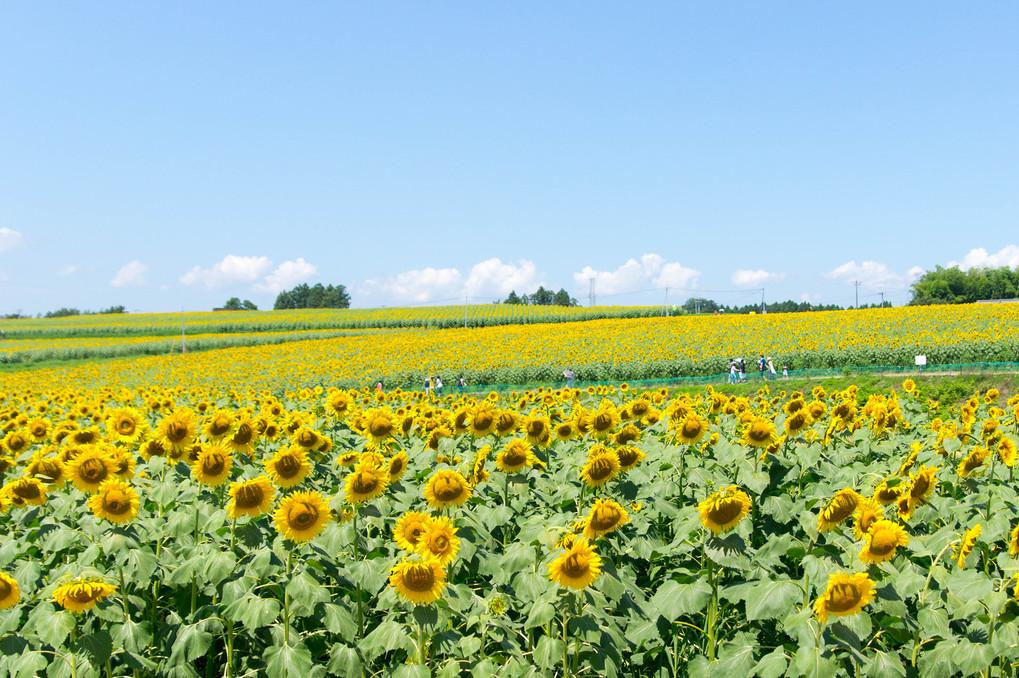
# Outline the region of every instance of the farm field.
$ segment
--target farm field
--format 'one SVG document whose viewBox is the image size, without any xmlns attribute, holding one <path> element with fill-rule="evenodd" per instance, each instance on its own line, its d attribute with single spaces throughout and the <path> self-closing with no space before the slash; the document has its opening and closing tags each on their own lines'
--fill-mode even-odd
<svg viewBox="0 0 1019 678">
<path fill-rule="evenodd" d="M 1013 675 L 1019 656 L 1015 579 L 1019 571 L 1019 514 L 1014 484 L 1019 396 L 989 390 L 957 403 L 934 403 L 912 381 L 863 399 L 854 387 L 798 393 L 768 390 L 733 397 L 707 388 L 693 394 L 601 387 L 588 391 L 544 388 L 482 398 L 323 388 L 294 389 L 280 395 L 256 388 L 232 388 L 228 369 L 217 388 L 149 383 L 145 387 L 102 386 L 83 392 L 59 378 L 30 388 L 6 386 L 0 401 L 3 479 L 0 554 L 0 666 L 12 675 L 339 676 L 384 675 L 628 676 L 719 675 L 798 676 Z"/>
</svg>

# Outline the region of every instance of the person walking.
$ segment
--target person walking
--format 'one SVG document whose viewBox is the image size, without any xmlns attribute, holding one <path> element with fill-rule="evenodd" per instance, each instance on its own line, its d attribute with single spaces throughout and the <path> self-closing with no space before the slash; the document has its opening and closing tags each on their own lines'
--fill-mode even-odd
<svg viewBox="0 0 1019 678">
<path fill-rule="evenodd" d="M 573 386 L 575 374 L 571 368 L 567 368 L 563 373 L 563 374 L 567 381 L 567 387 L 572 388 Z"/>
<path fill-rule="evenodd" d="M 457 386 L 460 396 L 462 396 L 464 392 L 465 382 L 462 372 L 457 379 Z"/>
<path fill-rule="evenodd" d="M 741 357 L 738 364 L 739 379 L 740 383 L 744 383 L 746 381 L 745 374 L 745 360 Z"/>
<path fill-rule="evenodd" d="M 766 361 L 764 356 L 762 352 L 759 356 L 758 362 L 760 375 L 763 381 L 766 377 L 765 373 L 766 371 Z"/>
<path fill-rule="evenodd" d="M 769 357 L 767 360 L 767 365 L 770 375 L 770 380 L 775 380 L 777 377 L 775 368 L 771 358 Z"/>
<path fill-rule="evenodd" d="M 436 376 L 434 383 L 435 388 L 436 396 L 440 398 L 442 397 L 442 390 L 443 384 L 440 376 Z"/>
</svg>

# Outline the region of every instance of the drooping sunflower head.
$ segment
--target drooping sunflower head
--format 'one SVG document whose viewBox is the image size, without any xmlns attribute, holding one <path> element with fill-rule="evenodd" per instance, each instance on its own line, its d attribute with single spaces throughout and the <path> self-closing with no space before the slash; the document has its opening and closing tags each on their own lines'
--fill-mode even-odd
<svg viewBox="0 0 1019 678">
<path fill-rule="evenodd" d="M 107 583 L 101 579 L 95 578 L 74 579 L 61 585 L 53 592 L 53 599 L 64 609 L 75 613 L 87 611 L 103 600 L 111 595 L 117 590 L 117 586 Z"/>
<path fill-rule="evenodd" d="M 456 528 L 452 521 L 446 517 L 430 518 L 425 525 L 416 542 L 416 552 L 420 555 L 427 558 L 435 558 L 441 565 L 446 566 L 454 559 L 460 548 L 460 541 L 456 534 Z"/>
<path fill-rule="evenodd" d="M 140 499 L 138 493 L 130 483 L 114 477 L 103 482 L 100 486 L 98 492 L 89 498 L 89 505 L 95 516 L 118 525 L 126 524 L 132 521 L 137 516 L 140 504 Z"/>
<path fill-rule="evenodd" d="M 413 557 L 404 559 L 391 569 L 389 581 L 391 587 L 395 589 L 399 596 L 418 605 L 426 605 L 434 603 L 441 597 L 446 585 L 446 575 L 444 567 L 435 559 Z"/>
<path fill-rule="evenodd" d="M 957 544 L 953 554 L 953 558 L 957 563 L 960 569 L 964 569 L 966 564 L 966 558 L 975 548 L 977 538 L 982 534 L 982 525 L 978 524 L 966 531 L 962 538 Z"/>
<path fill-rule="evenodd" d="M 406 452 L 402 450 L 391 457 L 387 462 L 386 467 L 389 477 L 389 482 L 393 483 L 398 481 L 402 478 L 406 471 L 409 463 L 409 458 Z"/>
<path fill-rule="evenodd" d="M 38 478 L 19 478 L 6 483 L 0 491 L 11 505 L 19 507 L 30 505 L 40 506 L 47 503 L 46 486 Z"/>
<path fill-rule="evenodd" d="M 371 464 L 362 463 L 357 464 L 353 470 L 344 481 L 344 485 L 346 500 L 352 504 L 363 503 L 382 494 L 389 482 L 389 474 L 387 469 Z"/>
<path fill-rule="evenodd" d="M 1019 454 L 1017 454 L 1017 446 L 1014 440 L 1007 436 L 1003 436 L 999 441 L 995 451 L 1000 461 L 1007 467 L 1013 467 L 1019 458 Z"/>
<path fill-rule="evenodd" d="M 568 548 L 552 562 L 548 566 L 550 579 L 562 587 L 581 590 L 591 585 L 600 574 L 602 561 L 594 546 L 585 539 L 579 537 L 574 539 Z"/>
<path fill-rule="evenodd" d="M 866 573 L 847 574 L 843 572 L 830 574 L 825 593 L 814 603 L 814 612 L 821 623 L 827 623 L 830 615 L 841 617 L 858 613 L 875 598 L 874 583 Z"/>
<path fill-rule="evenodd" d="M 83 448 L 74 458 L 67 462 L 66 466 L 68 477 L 75 486 L 83 492 L 93 493 L 99 490 L 99 486 L 112 475 L 116 465 L 108 449 L 98 446 L 89 446 Z"/>
<path fill-rule="evenodd" d="M 911 503 L 914 507 L 921 504 L 927 503 L 938 482 L 936 474 L 940 469 L 940 467 L 929 467 L 923 464 L 914 472 L 910 473 L 911 482 L 909 492 L 909 498 Z"/>
<path fill-rule="evenodd" d="M 620 463 L 620 467 L 621 471 L 628 471 L 634 468 L 648 456 L 638 448 L 633 446 L 623 446 L 616 449 L 616 453 Z"/>
<path fill-rule="evenodd" d="M 581 479 L 591 488 L 601 487 L 617 476 L 621 471 L 621 465 L 617 452 L 602 446 L 596 446 L 601 448 L 597 453 L 590 456 L 580 472 Z"/>
<path fill-rule="evenodd" d="M 286 538 L 296 542 L 305 542 L 312 539 L 323 531 L 331 518 L 331 512 L 325 497 L 316 491 L 297 491 L 283 499 L 274 514 L 274 523 L 278 531 Z"/>
<path fill-rule="evenodd" d="M 630 521 L 629 515 L 623 507 L 614 500 L 610 499 L 597 499 L 584 522 L 583 534 L 586 539 L 593 541 L 597 538 L 613 531 Z"/>
<path fill-rule="evenodd" d="M 818 520 L 818 530 L 822 532 L 834 529 L 840 525 L 854 513 L 863 499 L 859 493 L 850 488 L 845 488 L 837 493 L 822 511 Z"/>
<path fill-rule="evenodd" d="M 0 572 L 0 609 L 10 609 L 20 601 L 21 597 L 20 589 L 17 580 L 13 577 L 5 573 Z"/>
<path fill-rule="evenodd" d="M 310 472 L 311 467 L 307 457 L 307 451 L 302 448 L 294 446 L 280 449 L 270 458 L 263 463 L 264 470 L 275 486 L 284 489 L 296 486 L 301 483 Z"/>
<path fill-rule="evenodd" d="M 229 491 L 230 497 L 227 507 L 228 516 L 232 521 L 243 516 L 254 518 L 269 512 L 275 493 L 275 489 L 271 484 L 267 476 L 262 475 L 251 480 L 231 483 Z"/>
<path fill-rule="evenodd" d="M 974 447 L 959 463 L 956 470 L 958 475 L 963 478 L 980 473 L 989 454 L 989 450 L 982 447 Z"/>
<path fill-rule="evenodd" d="M 872 523 L 865 537 L 865 545 L 858 556 L 864 563 L 873 563 L 882 562 L 893 558 L 898 547 L 908 545 L 909 539 L 903 527 L 896 522 L 881 519 Z"/>
<path fill-rule="evenodd" d="M 512 473 L 534 465 L 536 458 L 529 443 L 521 439 L 514 439 L 507 443 L 502 450 L 500 450 L 496 457 L 496 465 L 499 470 L 505 473 Z"/>
<path fill-rule="evenodd" d="M 731 530 L 750 512 L 751 502 L 749 495 L 738 487 L 734 485 L 723 488 L 709 496 L 698 505 L 699 515 L 702 525 L 716 534 Z"/>
<path fill-rule="evenodd" d="M 428 479 L 423 492 L 424 496 L 430 506 L 434 509 L 443 509 L 452 506 L 461 506 L 471 497 L 472 491 L 468 482 L 459 472 L 449 469 L 439 469 Z"/>
<path fill-rule="evenodd" d="M 229 451 L 217 445 L 210 445 L 201 450 L 191 469 L 191 475 L 197 482 L 211 486 L 217 486 L 227 481 L 233 467 L 233 458 Z"/>
</svg>

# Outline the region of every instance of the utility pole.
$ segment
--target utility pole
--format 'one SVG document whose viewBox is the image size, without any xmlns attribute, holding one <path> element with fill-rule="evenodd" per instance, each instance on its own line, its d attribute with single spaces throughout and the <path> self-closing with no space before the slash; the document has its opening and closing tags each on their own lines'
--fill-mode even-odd
<svg viewBox="0 0 1019 678">
<path fill-rule="evenodd" d="M 765 293 L 765 288 L 762 288 L 762 299 L 761 312 L 762 314 L 766 314 Z"/>
<path fill-rule="evenodd" d="M 464 317 L 464 328 L 467 329 L 467 314 L 468 296 L 466 292 L 465 294 Z"/>
<path fill-rule="evenodd" d="M 859 307 L 859 287 L 861 283 L 855 279 L 852 283 L 855 287 L 855 307 L 858 311 Z"/>
<path fill-rule="evenodd" d="M 595 290 L 595 277 L 591 277 L 589 280 L 589 306 L 594 307 L 596 299 Z"/>
<path fill-rule="evenodd" d="M 181 316 L 181 321 L 182 343 L 182 354 L 186 353 L 185 339 L 184 320 L 184 309 L 182 305 Z"/>
<path fill-rule="evenodd" d="M 880 292 L 881 302 L 881 308 L 885 307 L 884 306 L 884 293 L 882 292 Z"/>
<path fill-rule="evenodd" d="M 668 297 L 669 287 L 667 286 L 665 290 L 665 297 L 663 307 L 663 317 L 669 317 L 668 308 Z"/>
</svg>

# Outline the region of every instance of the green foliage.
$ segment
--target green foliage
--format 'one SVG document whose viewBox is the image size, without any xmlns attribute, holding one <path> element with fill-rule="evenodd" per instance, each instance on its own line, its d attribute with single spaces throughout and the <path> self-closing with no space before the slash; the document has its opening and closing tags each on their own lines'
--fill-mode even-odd
<svg viewBox="0 0 1019 678">
<path fill-rule="evenodd" d="M 937 265 L 935 270 L 925 272 L 911 287 L 912 297 L 909 305 L 948 304 L 970 303 L 982 300 L 1019 299 L 1019 271 L 1008 267 L 994 268 L 972 268 L 964 272 L 957 266 L 946 268 Z"/>
<path fill-rule="evenodd" d="M 289 309 L 330 308 L 344 309 L 350 307 L 350 298 L 344 285 L 334 285 L 323 286 L 320 282 L 310 288 L 306 283 L 301 283 L 290 290 L 279 293 L 274 304 L 274 310 Z"/>
<path fill-rule="evenodd" d="M 540 286 L 532 295 L 517 295 L 516 290 L 511 291 L 506 300 L 500 303 L 509 304 L 526 304 L 540 306 L 560 306 L 573 307 L 578 306 L 578 301 L 570 296 L 568 292 L 563 288 L 554 293 L 546 289 L 542 286 Z"/>
</svg>

